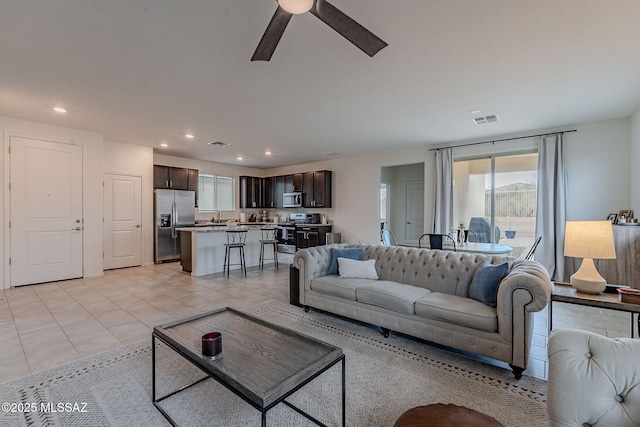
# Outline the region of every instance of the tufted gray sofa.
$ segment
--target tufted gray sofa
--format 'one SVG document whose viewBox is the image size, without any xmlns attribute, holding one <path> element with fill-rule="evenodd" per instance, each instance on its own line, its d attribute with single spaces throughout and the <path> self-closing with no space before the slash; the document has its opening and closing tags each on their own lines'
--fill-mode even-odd
<svg viewBox="0 0 640 427">
<path fill-rule="evenodd" d="M 533 313 L 544 309 L 550 296 L 551 284 L 547 271 L 538 262 L 515 260 L 505 257 L 391 246 L 365 245 L 334 245 L 316 247 L 300 250 L 295 254 L 294 263 L 299 270 L 300 304 L 382 327 L 386 337 L 391 330 L 509 363 L 516 378 L 520 378 L 527 365 L 533 327 Z M 375 259 L 379 280 L 355 279 L 343 279 L 338 276 L 327 274 L 331 259 L 331 247 L 362 247 L 363 251 L 360 260 Z M 493 264 L 509 262 L 510 272 L 499 285 L 497 307 L 493 309 L 481 302 L 468 298 L 470 285 L 476 270 L 485 259 Z"/>
<path fill-rule="evenodd" d="M 547 403 L 550 427 L 580 427 L 584 426 L 605 427 L 636 427 L 640 425 L 640 340 L 629 338 L 610 338 L 590 332 L 568 329 L 559 329 L 551 332 L 548 344 L 549 367 Z"/>
</svg>

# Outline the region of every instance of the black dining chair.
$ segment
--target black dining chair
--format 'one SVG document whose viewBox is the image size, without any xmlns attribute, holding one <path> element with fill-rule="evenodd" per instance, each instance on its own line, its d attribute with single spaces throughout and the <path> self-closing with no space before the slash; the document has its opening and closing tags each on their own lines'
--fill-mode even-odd
<svg viewBox="0 0 640 427">
<path fill-rule="evenodd" d="M 452 242 L 454 252 L 457 251 L 455 240 L 450 236 L 446 234 L 439 234 L 428 233 L 421 235 L 418 241 L 418 247 L 422 249 L 422 239 L 427 235 L 429 239 L 429 249 L 443 250 L 443 246 L 444 242 L 447 238 Z"/>
<path fill-rule="evenodd" d="M 534 254 L 542 238 L 542 236 L 539 236 L 534 242 L 531 248 L 528 253 L 524 259 L 527 260 L 533 260 L 534 256 Z"/>
</svg>

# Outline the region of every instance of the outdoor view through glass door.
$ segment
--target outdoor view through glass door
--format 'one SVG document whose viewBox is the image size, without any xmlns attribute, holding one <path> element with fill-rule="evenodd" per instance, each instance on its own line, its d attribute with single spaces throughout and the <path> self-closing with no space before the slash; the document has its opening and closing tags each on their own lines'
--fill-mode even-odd
<svg viewBox="0 0 640 427">
<path fill-rule="evenodd" d="M 469 228 L 475 232 L 479 242 L 488 242 L 504 244 L 513 247 L 512 257 L 524 258 L 535 239 L 535 227 L 537 207 L 537 166 L 538 156 L 537 152 L 524 154 L 495 156 L 471 159 L 458 160 L 454 161 L 454 227 Z"/>
</svg>

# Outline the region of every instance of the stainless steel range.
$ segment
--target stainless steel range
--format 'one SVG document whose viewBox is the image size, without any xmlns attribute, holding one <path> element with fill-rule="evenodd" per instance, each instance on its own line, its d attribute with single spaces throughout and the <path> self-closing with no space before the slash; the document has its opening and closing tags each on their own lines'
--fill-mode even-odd
<svg viewBox="0 0 640 427">
<path fill-rule="evenodd" d="M 290 221 L 286 222 L 279 222 L 278 226 L 280 228 L 277 248 L 279 252 L 294 254 L 296 251 L 296 225 L 307 224 L 320 224 L 320 215 L 316 213 L 292 213 L 289 215 Z"/>
</svg>

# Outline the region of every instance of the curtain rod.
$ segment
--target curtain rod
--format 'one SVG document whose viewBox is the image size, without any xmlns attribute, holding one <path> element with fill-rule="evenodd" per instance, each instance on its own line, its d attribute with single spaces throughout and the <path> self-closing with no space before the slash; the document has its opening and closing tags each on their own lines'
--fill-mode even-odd
<svg viewBox="0 0 640 427">
<path fill-rule="evenodd" d="M 571 130 L 563 131 L 540 134 L 509 138 L 494 140 L 479 142 L 462 144 L 444 147 L 436 148 L 432 148 L 428 151 L 436 151 L 449 148 L 453 148 L 483 144 L 508 141 L 522 139 L 544 136 L 555 135 L 567 133 L 577 132 L 577 129 L 573 129 Z"/>
</svg>

